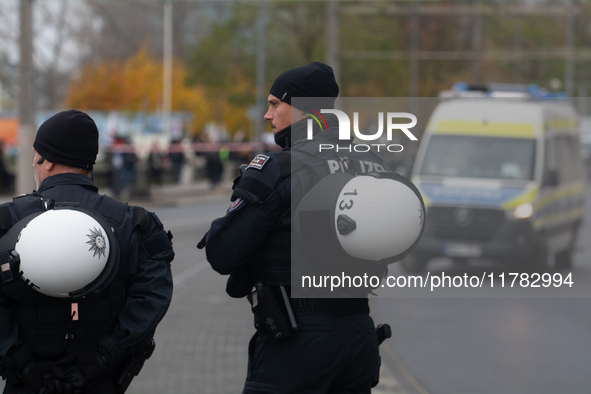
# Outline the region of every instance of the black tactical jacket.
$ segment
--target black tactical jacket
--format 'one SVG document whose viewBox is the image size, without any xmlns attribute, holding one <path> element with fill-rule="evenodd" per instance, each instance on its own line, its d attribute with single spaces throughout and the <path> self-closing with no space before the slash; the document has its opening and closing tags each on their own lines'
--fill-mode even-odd
<svg viewBox="0 0 591 394">
<path fill-rule="evenodd" d="M 333 149 L 319 152 L 319 144 L 335 144 L 348 145 L 352 141 L 339 141 L 336 117 L 325 116 L 329 129 L 320 130 L 316 123 L 312 142 L 307 140 L 307 117 L 276 134 L 276 142 L 283 147 L 282 151 L 258 155 L 248 167 L 241 178 L 236 180 L 231 198 L 232 204 L 224 217 L 214 220 L 204 239 L 208 261 L 217 272 L 230 275 L 227 290 L 231 296 L 242 297 L 248 294 L 257 281 L 267 285 L 280 285 L 289 286 L 291 282 L 291 254 L 292 248 L 291 232 L 292 212 L 302 197 L 321 179 L 328 174 L 347 171 L 347 167 L 343 164 L 343 157 L 349 160 L 349 170 L 360 174 L 370 171 L 383 171 L 388 170 L 378 155 L 341 150 L 338 156 Z M 365 272 L 383 270 L 376 266 L 364 268 Z"/>
<path fill-rule="evenodd" d="M 75 202 L 98 211 L 113 228 L 118 245 L 120 257 L 119 267 L 115 277 L 109 286 L 99 294 L 92 294 L 78 301 L 78 320 L 71 319 L 71 304 L 49 309 L 35 308 L 11 299 L 0 291 L 0 372 L 3 377 L 13 379 L 29 358 L 56 360 L 69 353 L 84 351 L 100 351 L 108 361 L 111 369 L 115 370 L 118 364 L 135 346 L 144 344 L 152 338 L 157 325 L 165 314 L 171 301 L 173 287 L 170 263 L 175 257 L 170 240 L 157 216 L 139 207 L 135 207 L 100 194 L 92 181 L 81 174 L 68 173 L 55 175 L 44 180 L 37 193 L 44 199 L 52 199 L 58 202 Z M 38 197 L 24 196 L 0 206 L 0 211 L 4 216 L 8 211 L 13 225 L 24 217 L 39 210 Z M 2 224 L 6 223 L 5 215 Z"/>
</svg>

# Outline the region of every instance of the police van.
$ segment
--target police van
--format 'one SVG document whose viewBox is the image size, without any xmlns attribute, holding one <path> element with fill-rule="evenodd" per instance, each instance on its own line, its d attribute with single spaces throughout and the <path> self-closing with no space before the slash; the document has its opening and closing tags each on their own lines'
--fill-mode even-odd
<svg viewBox="0 0 591 394">
<path fill-rule="evenodd" d="M 401 263 L 410 272 L 422 272 L 433 257 L 445 256 L 462 265 L 475 260 L 490 260 L 515 269 L 543 272 L 553 260 L 556 268 L 564 269 L 571 267 L 573 249 L 583 218 L 585 175 L 577 129 L 577 114 L 564 95 L 549 93 L 531 86 L 471 86 L 460 82 L 452 90 L 443 93 L 427 124 L 416 158 L 412 173 L 412 180 L 422 193 L 427 210 L 427 221 L 421 240 L 412 254 Z"/>
</svg>

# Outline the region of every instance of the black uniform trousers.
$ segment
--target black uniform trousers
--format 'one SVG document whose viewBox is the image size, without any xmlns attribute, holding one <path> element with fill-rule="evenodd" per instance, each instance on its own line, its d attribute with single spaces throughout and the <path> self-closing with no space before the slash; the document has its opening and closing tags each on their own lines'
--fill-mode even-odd
<svg viewBox="0 0 591 394">
<path fill-rule="evenodd" d="M 256 332 L 249 344 L 249 355 L 248 372 L 243 394 L 280 394 L 295 393 L 318 394 L 367 394 L 371 392 L 371 387 L 378 377 L 380 360 L 377 337 L 373 320 L 368 314 L 327 315 L 308 314 L 296 314 L 299 329 L 295 336 L 283 342 L 276 343 L 264 341 Z"/>
</svg>

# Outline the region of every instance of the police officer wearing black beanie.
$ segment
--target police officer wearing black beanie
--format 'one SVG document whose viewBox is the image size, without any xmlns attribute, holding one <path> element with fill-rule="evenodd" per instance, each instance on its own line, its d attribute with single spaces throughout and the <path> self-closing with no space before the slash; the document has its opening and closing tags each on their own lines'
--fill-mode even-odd
<svg viewBox="0 0 591 394">
<path fill-rule="evenodd" d="M 348 393 L 355 394 L 368 393 L 378 380 L 379 372 L 378 342 L 373 322 L 370 316 L 366 289 L 361 298 L 314 298 L 291 298 L 292 259 L 301 258 L 292 254 L 291 213 L 303 195 L 330 172 L 328 161 L 338 159 L 334 153 L 327 155 L 318 152 L 318 143 L 338 143 L 338 125 L 336 117 L 324 116 L 326 123 L 321 129 L 314 121 L 314 142 L 307 139 L 308 114 L 323 109 L 333 109 L 339 90 L 332 69 L 326 64 L 315 62 L 307 65 L 290 69 L 281 74 L 272 85 L 268 98 L 269 108 L 265 116 L 282 151 L 257 155 L 239 178 L 235 181 L 230 205 L 225 216 L 215 220 L 197 247 L 205 247 L 208 261 L 218 273 L 229 276 L 226 290 L 229 295 L 236 298 L 247 297 L 254 313 L 256 332 L 250 341 L 248 373 L 243 393 Z M 292 169 L 292 154 L 297 151 L 306 157 L 306 166 Z M 354 151 L 350 156 L 351 164 L 359 158 Z M 312 172 L 302 167 L 315 168 Z M 322 261 L 311 262 L 321 265 Z"/>
<path fill-rule="evenodd" d="M 119 256 L 115 274 L 103 278 L 98 291 L 81 298 L 55 298 L 40 306 L 15 290 L 4 291 L 15 279 L 3 275 L 0 284 L 0 374 L 7 381 L 4 394 L 50 393 L 113 394 L 122 392 L 130 380 L 120 379 L 128 373 L 132 357 L 139 361 L 147 356 L 156 327 L 166 313 L 172 297 L 172 279 L 170 264 L 174 257 L 171 240 L 156 215 L 139 207 L 135 207 L 98 193 L 98 189 L 89 177 L 95 163 L 99 147 L 99 134 L 95 122 L 86 113 L 70 110 L 57 113 L 40 126 L 33 145 L 35 155 L 33 165 L 37 190 L 31 194 L 15 198 L 12 202 L 0 205 L 0 237 L 29 215 L 43 212 L 54 204 L 66 203 L 77 204 L 96 211 L 113 231 Z M 47 227 L 46 232 L 56 231 Z"/>
</svg>

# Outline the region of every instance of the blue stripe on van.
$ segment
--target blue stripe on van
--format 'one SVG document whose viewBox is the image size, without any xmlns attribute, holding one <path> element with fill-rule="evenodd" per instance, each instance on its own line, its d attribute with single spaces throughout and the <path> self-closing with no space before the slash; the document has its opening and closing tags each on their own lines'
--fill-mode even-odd
<svg viewBox="0 0 591 394">
<path fill-rule="evenodd" d="M 524 191 L 525 187 L 503 187 L 491 189 L 492 188 L 477 188 L 473 187 L 447 186 L 440 183 L 435 183 L 421 182 L 419 186 L 422 192 L 430 199 L 432 204 L 441 205 L 451 204 L 455 205 L 462 204 L 477 206 L 491 206 L 498 207 L 504 202 L 516 196 Z"/>
</svg>

